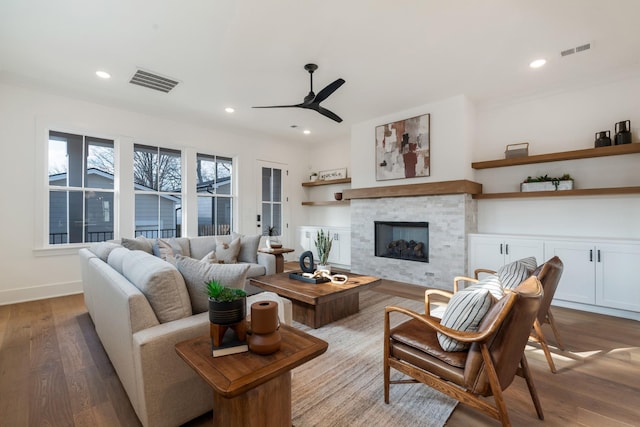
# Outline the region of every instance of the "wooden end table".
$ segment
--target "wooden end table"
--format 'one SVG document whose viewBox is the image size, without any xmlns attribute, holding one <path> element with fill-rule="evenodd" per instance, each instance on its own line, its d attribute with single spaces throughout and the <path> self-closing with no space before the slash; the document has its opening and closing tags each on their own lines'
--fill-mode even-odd
<svg viewBox="0 0 640 427">
<path fill-rule="evenodd" d="M 288 248 L 261 248 L 257 250 L 260 252 L 272 254 L 275 256 L 276 266 L 276 273 L 282 273 L 284 270 L 284 259 L 283 254 L 286 253 L 294 252 L 294 249 Z"/>
<path fill-rule="evenodd" d="M 273 274 L 249 279 L 251 284 L 265 290 L 273 292 L 292 301 L 292 315 L 294 320 L 314 328 L 317 328 L 356 313 L 359 311 L 359 292 L 376 286 L 381 283 L 380 278 L 350 273 L 346 273 L 348 279 L 346 283 L 340 284 L 325 283 L 313 284 L 289 278 L 289 273 Z"/>
<path fill-rule="evenodd" d="M 291 370 L 324 353 L 327 349 L 329 343 L 283 323 L 280 327 L 282 339 L 281 350 L 270 355 L 264 356 L 248 352 L 212 358 L 211 341 L 210 336 L 202 336 L 179 343 L 175 346 L 177 354 L 202 377 L 213 388 L 213 426 L 283 426 L 292 427 L 291 404 Z"/>
</svg>

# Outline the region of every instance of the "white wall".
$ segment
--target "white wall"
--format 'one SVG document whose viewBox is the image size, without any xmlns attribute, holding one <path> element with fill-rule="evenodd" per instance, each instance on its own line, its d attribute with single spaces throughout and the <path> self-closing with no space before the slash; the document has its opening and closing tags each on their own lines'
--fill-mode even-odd
<svg viewBox="0 0 640 427">
<path fill-rule="evenodd" d="M 613 138 L 615 122 L 630 119 L 633 132 L 633 142 L 640 142 L 640 76 L 634 78 L 582 89 L 524 100 L 506 105 L 476 108 L 476 140 L 473 147 L 473 161 L 503 159 L 506 144 L 528 141 L 530 155 L 575 150 L 594 147 L 595 132 L 610 130 Z M 623 238 L 640 238 L 640 194 L 620 196 L 605 196 L 483 200 L 478 200 L 478 231 L 484 233 L 510 233 Z M 483 193 L 518 191 L 519 183 L 529 176 L 572 174 L 576 188 L 590 188 L 640 186 L 639 154 L 606 157 L 479 170 L 474 172 L 474 180 L 483 184 Z"/>
<path fill-rule="evenodd" d="M 68 250 L 38 250 L 36 243 L 41 237 L 35 235 L 43 215 L 36 207 L 42 203 L 36 198 L 45 197 L 40 189 L 42 173 L 36 165 L 36 147 L 45 147 L 46 125 L 59 126 L 64 129 L 92 135 L 115 137 L 127 145 L 137 142 L 231 156 L 237 159 L 236 167 L 238 172 L 237 231 L 249 234 L 255 233 L 255 219 L 257 194 L 256 159 L 288 163 L 289 175 L 288 188 L 297 189 L 306 174 L 306 162 L 300 162 L 301 158 L 307 159 L 304 141 L 300 145 L 284 144 L 257 134 L 224 132 L 158 117 L 153 117 L 11 85 L 0 84 L 0 155 L 2 159 L 0 182 L 4 183 L 0 222 L 2 278 L 0 285 L 0 304 L 47 297 L 81 291 L 78 256 Z M 306 223 L 306 213 L 301 206 L 299 192 L 293 191 L 289 201 L 290 229 Z M 123 224 L 123 230 L 132 228 Z"/>
<path fill-rule="evenodd" d="M 467 179 L 472 179 L 472 172 L 470 167 L 472 148 L 472 132 L 475 112 L 473 106 L 466 97 L 461 95 L 438 102 L 423 105 L 356 124 L 352 126 L 351 143 L 352 175 L 352 188 L 359 188 L 397 185 Z M 426 113 L 430 113 L 430 176 L 396 180 L 376 181 L 375 174 L 375 127 Z"/>
</svg>

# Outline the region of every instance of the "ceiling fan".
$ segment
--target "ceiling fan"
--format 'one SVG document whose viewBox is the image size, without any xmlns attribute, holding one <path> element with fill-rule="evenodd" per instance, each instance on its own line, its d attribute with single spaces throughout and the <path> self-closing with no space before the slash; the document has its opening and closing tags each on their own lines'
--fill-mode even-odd
<svg viewBox="0 0 640 427">
<path fill-rule="evenodd" d="M 345 79 L 340 78 L 331 83 L 324 88 L 316 95 L 313 91 L 313 72 L 317 70 L 318 66 L 315 64 L 305 64 L 304 69 L 308 71 L 310 76 L 310 92 L 304 97 L 304 101 L 300 104 L 271 106 L 265 106 L 251 107 L 254 108 L 292 108 L 294 107 L 314 110 L 327 117 L 337 122 L 342 122 L 342 119 L 337 115 L 331 111 L 320 106 L 320 103 L 326 99 L 342 85 L 345 83 Z"/>
</svg>

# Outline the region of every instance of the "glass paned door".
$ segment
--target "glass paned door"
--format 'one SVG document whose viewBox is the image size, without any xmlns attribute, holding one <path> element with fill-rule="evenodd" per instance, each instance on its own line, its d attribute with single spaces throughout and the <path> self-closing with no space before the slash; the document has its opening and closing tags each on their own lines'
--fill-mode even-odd
<svg viewBox="0 0 640 427">
<path fill-rule="evenodd" d="M 270 163 L 266 162 L 259 162 L 260 182 L 259 206 L 257 220 L 258 233 L 264 236 L 283 236 L 286 226 L 284 207 L 284 203 L 287 199 L 284 195 L 284 176 L 286 172 L 281 164 Z"/>
</svg>

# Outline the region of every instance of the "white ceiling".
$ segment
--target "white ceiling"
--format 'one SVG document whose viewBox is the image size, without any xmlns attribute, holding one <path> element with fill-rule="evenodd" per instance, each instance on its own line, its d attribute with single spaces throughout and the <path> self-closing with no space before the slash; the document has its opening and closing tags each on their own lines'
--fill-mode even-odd
<svg viewBox="0 0 640 427">
<path fill-rule="evenodd" d="M 480 105 L 508 102 L 513 99 L 577 88 L 640 74 L 640 1 L 636 0 L 294 0 L 55 0 L 0 0 L 0 81 L 28 85 L 120 108 L 170 116 L 213 127 L 243 128 L 294 141 L 324 142 L 348 138 L 351 124 L 462 94 Z M 250 106 L 300 103 L 309 90 L 308 75 L 302 66 L 312 61 L 320 66 L 314 75 L 314 92 L 340 77 L 347 82 L 322 104 L 345 120 L 339 124 L 311 110 L 293 109 L 255 110 Z M 180 80 L 179 86 L 167 95 L 127 83 L 138 67 Z M 591 42 L 591 50 L 562 58 L 559 51 Z M 533 71 L 527 64 L 540 56 L 548 60 L 547 66 Z M 112 74 L 108 82 L 97 78 L 94 74 L 99 68 Z M 227 105 L 237 109 L 232 116 L 223 111 Z M 303 136 L 301 129 L 311 129 L 312 135 Z"/>
</svg>

